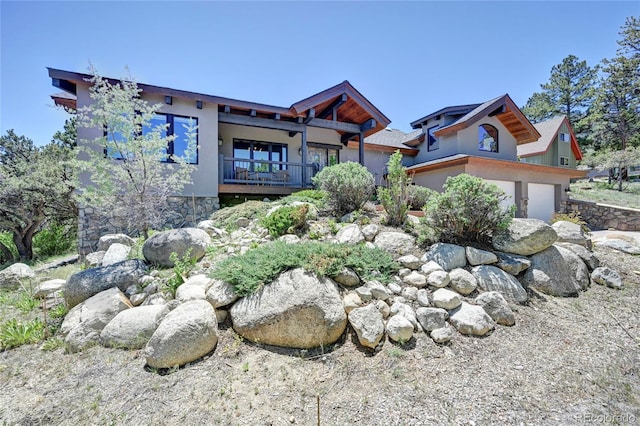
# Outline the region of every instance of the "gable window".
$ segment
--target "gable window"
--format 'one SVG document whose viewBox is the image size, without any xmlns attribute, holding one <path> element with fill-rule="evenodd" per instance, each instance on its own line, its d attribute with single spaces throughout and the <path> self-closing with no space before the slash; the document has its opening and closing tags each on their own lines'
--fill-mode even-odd
<svg viewBox="0 0 640 426">
<path fill-rule="evenodd" d="M 278 162 L 286 162 L 288 155 L 288 148 L 286 144 L 238 139 L 234 139 L 233 144 L 233 156 L 236 160 L 233 167 L 254 172 L 274 172 L 280 170 L 286 170 L 286 164 L 281 164 Z M 250 160 L 254 161 L 237 161 L 242 159 Z"/>
<path fill-rule="evenodd" d="M 563 166 L 570 166 L 570 159 L 567 157 L 560 157 L 560 164 Z"/>
<path fill-rule="evenodd" d="M 438 149 L 439 149 L 439 143 L 438 138 L 434 135 L 435 131 L 440 127 L 438 126 L 433 126 L 427 130 L 428 145 L 427 149 L 429 150 L 427 151 L 434 151 Z"/>
<path fill-rule="evenodd" d="M 559 136 L 560 141 L 568 143 L 570 142 L 570 135 L 567 133 L 560 133 Z"/>
<path fill-rule="evenodd" d="M 478 149 L 481 151 L 494 152 L 498 152 L 498 130 L 494 126 L 487 124 L 481 124 L 478 128 Z"/>
</svg>

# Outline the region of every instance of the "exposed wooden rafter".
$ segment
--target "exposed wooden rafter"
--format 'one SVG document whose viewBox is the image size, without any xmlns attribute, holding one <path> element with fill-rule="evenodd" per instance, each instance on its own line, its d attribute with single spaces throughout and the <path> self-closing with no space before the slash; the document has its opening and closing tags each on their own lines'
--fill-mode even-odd
<svg viewBox="0 0 640 426">
<path fill-rule="evenodd" d="M 344 93 L 337 98 L 318 115 L 318 118 L 325 119 L 331 115 L 333 121 L 337 121 L 337 111 L 339 107 L 346 103 L 348 99 L 348 94 Z"/>
</svg>

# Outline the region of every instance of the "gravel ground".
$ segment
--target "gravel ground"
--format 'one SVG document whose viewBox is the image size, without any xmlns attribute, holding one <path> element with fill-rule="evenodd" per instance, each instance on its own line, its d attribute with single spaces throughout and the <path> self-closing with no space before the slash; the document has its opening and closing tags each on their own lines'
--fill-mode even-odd
<svg viewBox="0 0 640 426">
<path fill-rule="evenodd" d="M 246 343 L 226 324 L 221 325 L 220 340 L 213 355 L 164 376 L 146 369 L 142 352 L 94 347 L 80 354 L 66 355 L 61 349 L 46 353 L 33 344 L 0 353 L 0 421 L 4 424 L 34 425 L 45 424 L 78 425 L 82 424 L 171 425 L 175 424 L 264 425 L 317 424 L 330 425 L 524 424 L 529 425 L 601 423 L 614 424 L 640 424 L 640 276 L 632 271 L 640 269 L 640 258 L 597 247 L 596 252 L 604 263 L 623 273 L 625 289 L 613 290 L 595 284 L 578 298 L 564 299 L 532 294 L 529 305 L 517 307 L 515 327 L 499 327 L 486 338 L 457 336 L 449 346 L 436 345 L 423 333 L 402 347 L 388 342 L 375 355 L 357 346 L 355 334 L 349 332 L 336 346 L 313 352 L 292 351 Z"/>
</svg>

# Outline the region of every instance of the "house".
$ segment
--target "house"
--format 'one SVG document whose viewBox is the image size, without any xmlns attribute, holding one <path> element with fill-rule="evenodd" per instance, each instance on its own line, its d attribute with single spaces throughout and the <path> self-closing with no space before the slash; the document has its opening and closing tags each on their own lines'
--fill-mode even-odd
<svg viewBox="0 0 640 426">
<path fill-rule="evenodd" d="M 501 187 L 510 198 L 510 204 L 516 204 L 516 217 L 528 217 L 549 220 L 554 212 L 559 211 L 568 191 L 570 178 L 583 177 L 585 172 L 566 167 L 518 162 L 518 150 L 523 146 L 536 144 L 543 136 L 542 132 L 528 120 L 507 94 L 482 103 L 446 107 L 413 121 L 410 126 L 417 131 L 407 135 L 408 141 L 400 140 L 402 145 L 413 150 L 414 155 L 405 157 L 404 161 L 416 184 L 440 191 L 447 177 L 465 173 L 480 177 Z M 380 132 L 364 140 L 378 138 Z"/>
<path fill-rule="evenodd" d="M 323 167 L 337 162 L 354 161 L 366 165 L 380 182 L 388 159 L 395 148 L 383 144 L 365 143 L 365 138 L 387 127 L 391 121 L 349 82 L 345 81 L 286 107 L 276 106 L 139 83 L 142 98 L 153 104 L 162 104 L 158 118 L 169 125 L 169 132 L 177 137 L 168 149 L 177 153 L 187 141 L 180 125 L 192 119 L 198 127 L 197 133 L 198 149 L 194 162 L 197 166 L 192 175 L 193 184 L 186 186 L 182 193 L 172 198 L 173 208 L 182 215 L 166 226 L 193 225 L 198 221 L 209 217 L 219 206 L 221 196 L 264 195 L 284 195 L 312 185 L 312 176 Z M 91 104 L 89 75 L 59 69 L 47 68 L 53 86 L 64 91 L 52 96 L 54 103 L 73 109 Z M 113 225 L 96 225 L 103 222 L 98 213 L 81 207 L 79 230 L 79 253 L 93 251 L 101 233 L 118 231 Z M 82 128 L 78 130 L 78 140 L 92 140 L 103 135 L 104 130 Z"/>
<path fill-rule="evenodd" d="M 534 124 L 535 128 L 542 135 L 537 141 L 520 145 L 517 148 L 517 155 L 521 162 L 532 164 L 538 164 L 558 167 L 575 169 L 578 161 L 582 159 L 582 153 L 579 147 L 573 130 L 566 116 L 559 116 L 548 120 Z"/>
</svg>

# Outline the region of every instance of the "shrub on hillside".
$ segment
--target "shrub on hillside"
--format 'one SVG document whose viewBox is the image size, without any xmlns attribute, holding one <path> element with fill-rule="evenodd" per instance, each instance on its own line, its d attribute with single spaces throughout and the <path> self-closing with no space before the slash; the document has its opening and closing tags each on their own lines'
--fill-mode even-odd
<svg viewBox="0 0 640 426">
<path fill-rule="evenodd" d="M 428 201 L 433 195 L 437 194 L 437 192 L 425 187 L 417 185 L 411 185 L 409 188 L 409 206 L 411 210 L 420 210 L 426 205 Z"/>
<path fill-rule="evenodd" d="M 399 226 L 404 223 L 409 206 L 411 177 L 406 172 L 406 168 L 402 166 L 402 154 L 397 150 L 391 155 L 387 164 L 387 187 L 378 187 L 377 194 L 378 198 L 387 213 L 387 224 L 393 226 Z"/>
<path fill-rule="evenodd" d="M 263 286 L 271 282 L 286 270 L 302 267 L 306 270 L 322 276 L 334 277 L 345 267 L 351 268 L 364 280 L 375 279 L 384 282 L 388 282 L 399 267 L 390 254 L 380 249 L 374 248 L 369 248 L 364 245 L 352 245 L 323 242 L 306 242 L 295 244 L 288 244 L 278 241 L 260 246 L 241 255 L 226 259 L 216 265 L 210 277 L 222 280 L 234 286 L 235 293 L 242 297 L 253 293 Z"/>
<path fill-rule="evenodd" d="M 41 257 L 61 255 L 67 253 L 75 247 L 76 237 L 75 227 L 61 225 L 53 223 L 48 226 L 33 237 L 33 248 L 35 253 Z"/>
<path fill-rule="evenodd" d="M 443 187 L 444 192 L 430 197 L 424 209 L 423 227 L 420 237 L 421 243 L 431 243 L 439 241 L 459 244 L 469 242 L 475 242 L 488 243 L 495 231 L 508 227 L 514 215 L 515 206 L 506 209 L 500 204 L 509 198 L 499 187 L 476 177 L 464 173 L 454 177 L 448 177 Z"/>
<path fill-rule="evenodd" d="M 319 188 L 328 194 L 328 206 L 337 217 L 359 209 L 371 196 L 375 190 L 375 180 L 372 174 L 363 166 L 357 163 L 351 162 L 346 162 L 323 168 L 313 179 L 314 184 Z"/>
<path fill-rule="evenodd" d="M 279 200 L 279 202 L 286 205 L 295 202 L 302 202 L 309 203 L 315 205 L 319 209 L 324 209 L 329 195 L 325 191 L 309 189 L 296 192 Z"/>
<path fill-rule="evenodd" d="M 592 231 L 591 230 L 586 222 L 582 218 L 578 211 L 571 211 L 567 213 L 554 213 L 551 218 L 550 221 L 551 224 L 561 221 L 565 221 L 573 223 L 578 225 L 581 227 L 582 231 L 588 234 Z"/>
<path fill-rule="evenodd" d="M 214 222 L 214 226 L 224 229 L 233 229 L 238 218 L 243 217 L 247 218 L 251 220 L 263 217 L 272 206 L 268 203 L 262 201 L 250 200 L 241 204 L 234 206 L 221 209 L 213 213 L 210 219 Z"/>
<path fill-rule="evenodd" d="M 310 206 L 306 205 L 292 206 L 286 206 L 279 208 L 268 216 L 262 219 L 262 225 L 269 230 L 270 235 L 275 238 L 285 234 L 295 234 L 305 229 L 307 224 L 306 221 Z"/>
</svg>

